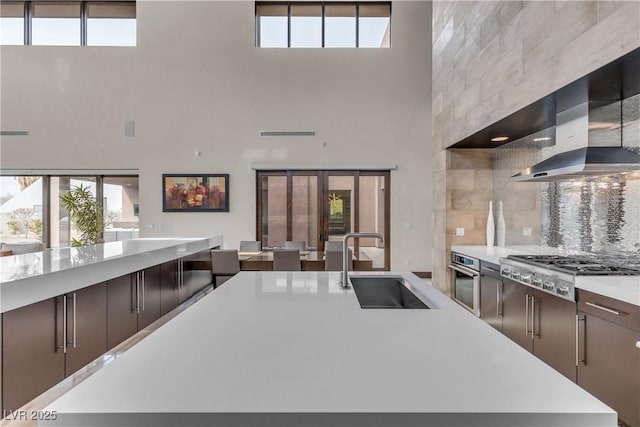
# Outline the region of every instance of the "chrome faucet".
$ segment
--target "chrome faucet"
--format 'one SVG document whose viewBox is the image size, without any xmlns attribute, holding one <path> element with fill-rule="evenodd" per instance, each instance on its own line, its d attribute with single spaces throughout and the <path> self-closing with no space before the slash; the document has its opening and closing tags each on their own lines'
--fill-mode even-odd
<svg viewBox="0 0 640 427">
<path fill-rule="evenodd" d="M 362 233 L 348 233 L 344 235 L 343 240 L 343 267 L 338 283 L 341 288 L 349 288 L 350 286 L 348 275 L 349 258 L 348 247 L 348 239 L 353 237 L 376 238 L 383 242 L 384 242 L 384 238 L 382 234 L 378 233 L 368 233 L 364 232 Z"/>
</svg>

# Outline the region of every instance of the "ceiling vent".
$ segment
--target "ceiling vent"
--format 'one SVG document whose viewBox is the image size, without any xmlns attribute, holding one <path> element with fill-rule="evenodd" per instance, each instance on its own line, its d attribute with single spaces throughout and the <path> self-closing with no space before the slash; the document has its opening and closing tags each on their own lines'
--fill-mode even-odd
<svg viewBox="0 0 640 427">
<path fill-rule="evenodd" d="M 278 137 L 299 136 L 315 136 L 317 132 L 313 131 L 260 131 L 260 136 L 274 136 Z"/>
</svg>

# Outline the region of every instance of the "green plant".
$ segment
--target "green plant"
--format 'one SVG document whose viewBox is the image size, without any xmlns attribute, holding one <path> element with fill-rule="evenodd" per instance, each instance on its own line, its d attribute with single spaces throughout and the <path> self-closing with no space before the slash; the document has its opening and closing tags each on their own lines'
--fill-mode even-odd
<svg viewBox="0 0 640 427">
<path fill-rule="evenodd" d="M 16 235 L 20 232 L 22 231 L 22 226 L 20 222 L 15 220 L 10 220 L 8 221 L 7 222 L 7 228 L 10 230 L 11 234 Z"/>
<path fill-rule="evenodd" d="M 38 236 L 42 235 L 43 220 L 39 218 L 35 218 L 37 219 L 33 219 L 29 225 L 29 231 L 30 231 Z"/>
<path fill-rule="evenodd" d="M 79 239 L 73 238 L 71 244 L 75 247 L 90 244 L 102 243 L 103 241 L 101 237 L 105 227 L 102 205 L 96 200 L 91 191 L 91 189 L 80 184 L 74 187 L 60 197 L 61 202 L 68 211 L 70 219 L 74 227 L 80 234 Z"/>
</svg>

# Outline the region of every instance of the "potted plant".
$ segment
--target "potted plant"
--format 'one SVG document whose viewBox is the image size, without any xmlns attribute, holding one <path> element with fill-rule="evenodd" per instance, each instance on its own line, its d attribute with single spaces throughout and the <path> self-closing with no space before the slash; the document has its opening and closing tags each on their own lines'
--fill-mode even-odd
<svg viewBox="0 0 640 427">
<path fill-rule="evenodd" d="M 74 187 L 60 197 L 62 205 L 68 210 L 70 219 L 74 227 L 80 233 L 79 238 L 72 238 L 71 245 L 74 247 L 105 242 L 102 238 L 102 234 L 105 228 L 103 207 L 92 194 L 91 189 L 80 184 Z"/>
</svg>

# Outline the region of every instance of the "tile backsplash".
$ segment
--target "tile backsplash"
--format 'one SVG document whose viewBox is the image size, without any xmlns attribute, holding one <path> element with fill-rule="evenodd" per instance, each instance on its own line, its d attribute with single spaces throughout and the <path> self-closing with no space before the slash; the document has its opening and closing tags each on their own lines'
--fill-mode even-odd
<svg viewBox="0 0 640 427">
<path fill-rule="evenodd" d="M 493 187 L 493 200 L 503 202 L 506 227 L 506 245 L 545 245 L 562 249 L 568 253 L 577 252 L 620 254 L 640 252 L 640 173 L 603 177 L 592 181 L 526 182 L 510 182 L 510 176 L 556 153 L 559 149 L 554 143 L 555 128 L 550 128 L 500 147 L 493 151 L 494 176 Z M 624 147 L 640 152 L 640 94 L 622 101 L 623 116 L 622 137 Z M 540 138 L 550 138 L 547 142 Z"/>
</svg>

